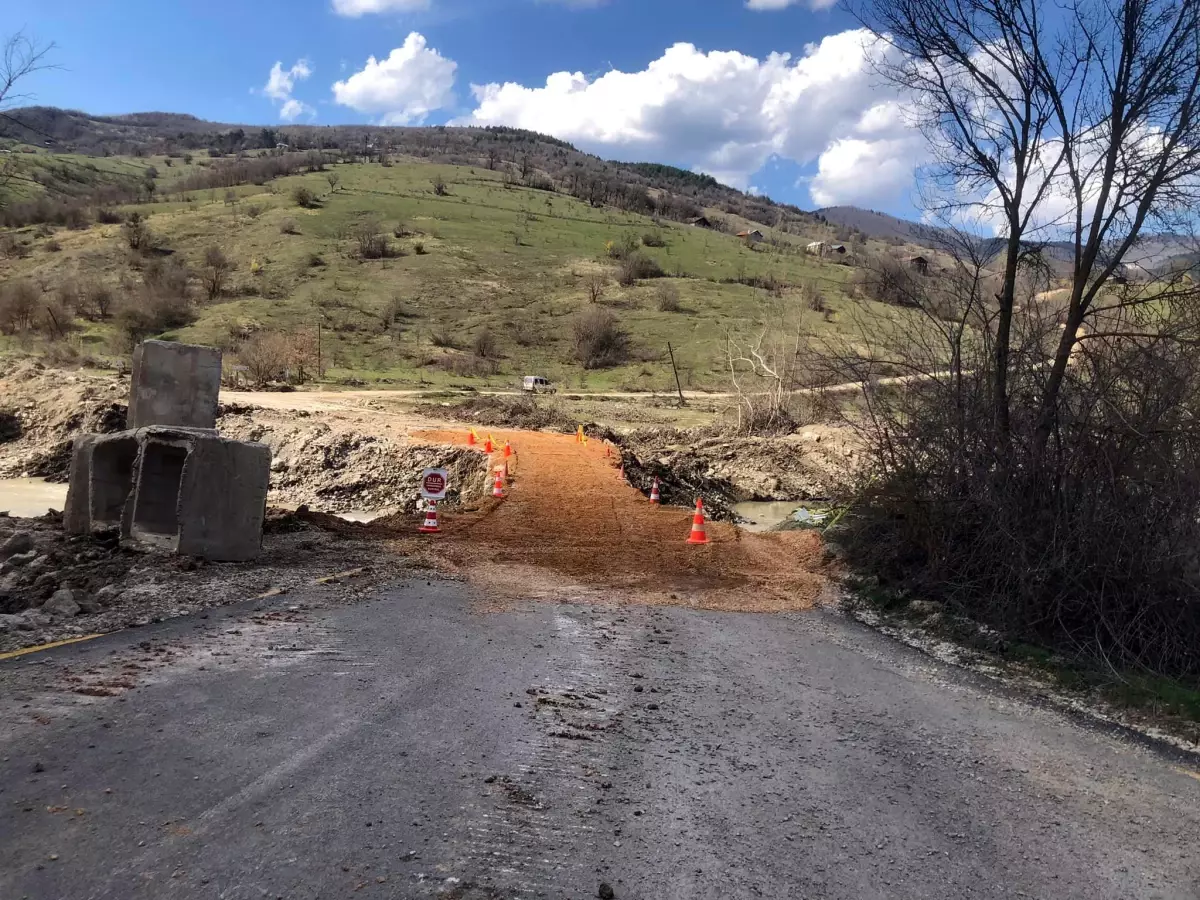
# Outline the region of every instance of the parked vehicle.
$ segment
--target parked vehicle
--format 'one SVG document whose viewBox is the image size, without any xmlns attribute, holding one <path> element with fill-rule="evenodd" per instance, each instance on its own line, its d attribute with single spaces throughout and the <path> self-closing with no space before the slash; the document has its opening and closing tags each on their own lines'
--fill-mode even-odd
<svg viewBox="0 0 1200 900">
<path fill-rule="evenodd" d="M 540 376 L 524 376 L 522 385 L 523 391 L 531 393 L 548 393 L 552 394 L 556 392 L 555 388 L 548 379 Z"/>
</svg>

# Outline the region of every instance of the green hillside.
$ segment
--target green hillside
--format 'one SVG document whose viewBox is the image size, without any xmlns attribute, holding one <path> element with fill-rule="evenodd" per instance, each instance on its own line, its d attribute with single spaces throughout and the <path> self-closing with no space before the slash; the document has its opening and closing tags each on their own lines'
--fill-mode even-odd
<svg viewBox="0 0 1200 900">
<path fill-rule="evenodd" d="M 58 341 L 95 357 L 126 352 L 132 322 L 150 328 L 131 306 L 160 303 L 162 293 L 186 293 L 185 310 L 160 332 L 169 338 L 215 344 L 236 354 L 248 339 L 276 333 L 291 344 L 300 366 L 315 369 L 317 331 L 325 378 L 414 384 L 512 384 L 520 375 L 537 372 L 573 388 L 665 389 L 673 384 L 666 342 L 675 348 L 685 388 L 726 388 L 724 348 L 728 333 L 748 335 L 778 320 L 781 305 L 819 340 L 836 335 L 854 338 L 863 319 L 912 315 L 892 307 L 846 297 L 853 266 L 805 255 L 802 244 L 828 234 L 775 233 L 759 224 L 768 241 L 753 248 L 729 234 L 589 204 L 565 194 L 526 187 L 504 172 L 478 167 L 438 165 L 400 157 L 383 163 L 342 163 L 253 185 L 178 191 L 174 181 L 200 169 L 181 160 L 70 157 L 42 165 L 95 165 L 104 171 L 145 177 L 146 167 L 154 166 L 157 200 L 112 209 L 122 218 L 139 213 L 153 235 L 153 248 L 130 249 L 126 226 L 113 222 L 72 228 L 41 225 L 9 231 L 0 268 L 7 294 L 33 290 L 52 311 L 61 300 L 53 328 L 35 319 L 1 337 L 8 348 Z M 629 335 L 628 360 L 616 366 L 585 369 L 574 349 L 578 317 L 597 307 L 608 311 Z M 668 276 L 618 284 L 621 248 L 635 246 Z M 209 301 L 205 287 L 206 255 L 215 246 L 233 266 L 219 292 Z M 360 238 L 375 232 L 386 240 L 388 258 L 361 259 Z M 86 298 L 106 286 L 114 294 L 111 308 L 99 315 Z M 75 331 L 60 326 L 62 308 L 76 315 Z M 297 203 L 300 188 L 315 196 L 311 209 Z M 595 283 L 603 283 L 596 303 L 590 294 Z"/>
</svg>

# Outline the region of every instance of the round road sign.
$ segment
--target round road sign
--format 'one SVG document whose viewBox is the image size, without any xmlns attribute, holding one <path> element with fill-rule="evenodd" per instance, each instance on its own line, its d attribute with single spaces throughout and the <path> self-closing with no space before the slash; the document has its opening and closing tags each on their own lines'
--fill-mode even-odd
<svg viewBox="0 0 1200 900">
<path fill-rule="evenodd" d="M 428 500 L 441 500 L 445 498 L 448 488 L 449 474 L 446 469 L 431 468 L 423 471 L 421 478 L 421 496 Z"/>
</svg>

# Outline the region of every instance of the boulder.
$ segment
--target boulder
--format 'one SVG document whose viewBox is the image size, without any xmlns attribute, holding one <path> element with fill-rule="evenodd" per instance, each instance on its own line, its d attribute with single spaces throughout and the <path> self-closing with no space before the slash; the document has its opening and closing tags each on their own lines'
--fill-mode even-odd
<svg viewBox="0 0 1200 900">
<path fill-rule="evenodd" d="M 86 614 L 93 614 L 99 612 L 101 608 L 95 598 L 79 590 L 74 590 L 74 596 L 75 600 L 79 607 L 81 613 Z"/>
<path fill-rule="evenodd" d="M 55 618 L 71 618 L 80 612 L 80 605 L 76 601 L 74 593 L 71 589 L 64 588 L 55 592 L 41 607 L 41 612 Z"/>
<path fill-rule="evenodd" d="M 109 584 L 102 587 L 95 593 L 94 598 L 95 602 L 100 606 L 105 607 L 112 605 L 117 602 L 123 593 L 122 589 L 118 586 L 113 584 Z"/>
<path fill-rule="evenodd" d="M 37 556 L 37 550 L 31 550 L 27 552 L 13 554 L 0 565 L 0 573 L 7 573 L 17 568 L 23 567 L 32 562 Z"/>
<path fill-rule="evenodd" d="M 24 554 L 34 549 L 34 542 L 31 534 L 26 531 L 17 531 L 0 545 L 0 560 L 5 560 L 16 554 Z"/>
</svg>

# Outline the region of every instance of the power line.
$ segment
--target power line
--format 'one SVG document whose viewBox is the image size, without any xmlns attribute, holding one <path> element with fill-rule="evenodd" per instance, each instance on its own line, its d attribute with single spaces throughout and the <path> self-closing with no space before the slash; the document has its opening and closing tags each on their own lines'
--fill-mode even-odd
<svg viewBox="0 0 1200 900">
<path fill-rule="evenodd" d="M 0 118 L 3 118 L 29 131 L 47 138 L 51 141 L 57 143 L 58 139 L 51 135 L 25 123 L 6 113 L 0 111 Z"/>
</svg>

